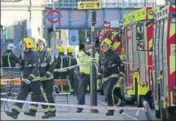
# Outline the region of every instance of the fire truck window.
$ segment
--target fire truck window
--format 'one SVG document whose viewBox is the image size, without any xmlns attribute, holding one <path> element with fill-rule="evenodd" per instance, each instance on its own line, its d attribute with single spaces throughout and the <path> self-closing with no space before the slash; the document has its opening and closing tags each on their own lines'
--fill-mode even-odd
<svg viewBox="0 0 176 121">
<path fill-rule="evenodd" d="M 136 40 L 143 40 L 144 36 L 144 27 L 143 23 L 138 23 L 136 26 Z"/>
</svg>

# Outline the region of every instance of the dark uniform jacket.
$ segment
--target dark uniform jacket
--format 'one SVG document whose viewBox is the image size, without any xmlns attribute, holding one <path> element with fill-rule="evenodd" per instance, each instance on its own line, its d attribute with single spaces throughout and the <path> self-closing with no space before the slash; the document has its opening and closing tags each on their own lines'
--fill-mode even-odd
<svg viewBox="0 0 176 121">
<path fill-rule="evenodd" d="M 64 54 L 58 54 L 60 55 L 56 58 L 55 59 L 56 66 L 55 67 L 56 69 L 60 69 L 63 68 L 68 67 L 68 59 L 66 55 Z"/>
<path fill-rule="evenodd" d="M 77 61 L 75 57 L 71 54 L 69 54 L 67 55 L 68 59 L 68 67 L 75 65 L 77 65 Z"/>
<path fill-rule="evenodd" d="M 38 62 L 38 54 L 32 50 L 30 48 L 29 50 L 25 52 L 23 58 L 21 55 L 21 59 L 22 58 L 20 63 L 22 72 L 22 77 L 25 79 L 27 79 L 31 81 L 35 81 L 39 79 L 39 75 Z"/>
<path fill-rule="evenodd" d="M 122 70 L 123 66 L 122 62 L 119 56 L 120 55 L 117 55 L 114 51 L 110 49 L 111 50 L 109 50 L 100 56 L 99 61 L 99 73 L 101 73 L 103 78 L 106 78 L 112 75 L 113 74 L 120 74 L 118 73 Z"/>
<path fill-rule="evenodd" d="M 14 54 L 11 50 L 6 50 L 3 55 L 2 57 L 3 67 L 15 67 L 16 63 L 19 63 L 19 60 Z"/>
<path fill-rule="evenodd" d="M 42 50 L 44 51 L 38 51 L 39 61 L 39 71 L 40 77 L 44 77 L 47 72 L 49 75 L 53 76 L 55 66 L 54 59 L 52 59 L 51 54 L 46 50 Z M 54 77 L 50 77 L 52 78 Z"/>
</svg>

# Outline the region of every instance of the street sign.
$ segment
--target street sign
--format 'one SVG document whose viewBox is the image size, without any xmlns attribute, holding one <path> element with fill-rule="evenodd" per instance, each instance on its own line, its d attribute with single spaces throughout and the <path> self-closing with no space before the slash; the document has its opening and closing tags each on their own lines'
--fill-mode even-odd
<svg viewBox="0 0 176 121">
<path fill-rule="evenodd" d="M 56 9 L 51 9 L 47 11 L 46 16 L 47 20 L 51 23 L 53 24 L 58 23 L 60 18 L 60 14 L 58 10 Z"/>
<path fill-rule="evenodd" d="M 69 45 L 74 46 L 79 45 L 78 31 L 79 30 L 69 30 Z"/>
<path fill-rule="evenodd" d="M 102 2 L 99 0 L 95 1 L 79 1 L 77 4 L 77 8 L 80 9 L 101 9 L 102 7 Z"/>
</svg>

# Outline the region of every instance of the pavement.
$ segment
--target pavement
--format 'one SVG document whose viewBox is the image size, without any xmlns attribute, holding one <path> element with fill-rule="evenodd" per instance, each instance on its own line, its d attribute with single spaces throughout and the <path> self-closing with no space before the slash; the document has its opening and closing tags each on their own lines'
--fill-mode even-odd
<svg viewBox="0 0 176 121">
<path fill-rule="evenodd" d="M 107 110 L 103 109 L 101 109 L 100 108 L 99 113 L 95 114 L 90 112 L 90 109 L 84 109 L 82 113 L 76 113 L 76 108 L 61 107 L 57 107 L 57 116 L 53 118 L 48 119 L 51 120 L 147 120 L 144 112 L 142 111 L 140 111 L 138 116 L 135 115 L 138 110 L 137 109 L 133 110 L 126 110 L 121 114 L 118 113 L 118 110 L 116 111 L 114 116 L 105 116 L 105 114 Z M 23 114 L 23 112 L 28 111 L 29 107 L 29 105 L 27 104 L 25 104 L 22 111 L 18 117 L 18 120 L 43 120 L 41 118 L 44 113 L 43 114 L 42 110 L 40 106 L 36 116 L 37 117 L 30 117 Z M 1 120 L 13 120 L 12 118 L 7 116 L 4 111 L 6 110 L 10 110 L 12 106 L 12 103 L 10 102 L 1 102 Z M 68 98 L 68 104 L 77 104 L 77 99 L 75 96 L 71 95 L 69 95 Z M 65 96 L 58 96 L 55 98 L 56 102 L 56 103 L 63 104 L 61 103 L 65 104 L 66 98 Z M 105 101 L 104 100 L 104 96 L 100 95 L 98 95 L 98 105 L 101 106 L 106 105 Z M 86 105 L 90 105 L 90 94 L 86 95 Z M 154 113 L 152 110 L 151 115 L 152 113 L 152 119 L 155 120 L 156 120 L 154 117 Z M 30 97 L 28 97 L 28 100 L 30 100 Z M 133 107 L 135 106 L 131 106 L 129 107 Z"/>
</svg>

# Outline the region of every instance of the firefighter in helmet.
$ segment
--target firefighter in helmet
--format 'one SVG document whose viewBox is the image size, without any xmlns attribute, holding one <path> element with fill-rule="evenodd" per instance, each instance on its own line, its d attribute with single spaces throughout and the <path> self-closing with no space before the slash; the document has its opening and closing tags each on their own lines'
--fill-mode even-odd
<svg viewBox="0 0 176 121">
<path fill-rule="evenodd" d="M 70 91 L 74 93 L 75 91 L 75 85 L 74 76 L 74 72 L 75 66 L 73 65 L 77 65 L 77 61 L 73 54 L 73 48 L 72 47 L 68 47 L 67 50 L 68 63 L 69 71 L 68 69 L 68 74 L 70 82 L 70 84 L 71 88 L 70 86 L 71 90 Z"/>
<path fill-rule="evenodd" d="M 7 49 L 4 53 L 2 57 L 3 67 L 15 67 L 18 62 L 19 64 L 19 59 L 17 58 L 13 52 L 13 51 L 15 47 L 16 46 L 12 43 L 10 43 L 7 45 Z"/>
<path fill-rule="evenodd" d="M 108 106 L 112 106 L 114 105 L 113 98 L 112 93 L 113 95 L 113 89 L 118 80 L 121 69 L 123 66 L 122 62 L 120 58 L 112 49 L 112 43 L 110 39 L 107 38 L 103 40 L 101 46 L 102 46 L 103 54 L 100 56 L 99 61 L 98 77 L 103 79 L 103 81 L 106 85 L 105 98 L 106 96 L 107 104 Z M 109 111 L 105 114 L 108 116 L 110 116 L 114 115 L 114 110 L 107 110 Z"/>
<path fill-rule="evenodd" d="M 22 41 L 22 54 L 21 59 L 22 57 L 20 64 L 22 71 L 22 75 L 20 92 L 17 97 L 17 100 L 25 100 L 28 96 L 28 95 L 31 91 L 33 94 L 33 101 L 36 102 L 46 102 L 46 101 L 42 93 L 41 86 L 40 78 L 39 77 L 38 60 L 38 56 L 36 52 L 34 52 L 34 43 L 32 39 L 30 38 L 24 38 Z M 17 119 L 18 116 L 21 111 L 23 104 L 23 103 L 16 102 L 13 106 L 12 108 L 12 112 L 6 111 L 5 113 L 9 116 L 15 119 Z M 42 119 L 48 118 L 49 112 L 49 106 L 45 105 L 42 105 L 42 107 L 44 110 L 45 115 L 41 117 L 44 118 Z"/>
<path fill-rule="evenodd" d="M 78 61 L 80 73 L 80 78 L 78 88 L 78 104 L 80 105 L 84 105 L 85 103 L 85 96 L 87 89 L 88 85 L 90 85 L 90 74 L 91 58 L 91 42 L 89 38 L 87 38 L 84 44 L 85 44 L 84 49 L 81 50 L 78 54 Z M 81 113 L 83 109 L 82 108 L 78 108 L 77 111 L 77 113 Z M 96 60 L 98 60 L 98 56 L 99 56 L 97 52 L 95 55 Z"/>
<path fill-rule="evenodd" d="M 68 67 L 68 59 L 66 55 L 64 54 L 65 50 L 65 48 L 63 46 L 59 45 L 57 46 L 58 52 L 58 56 L 59 57 L 55 58 L 56 67 L 55 65 L 54 79 L 67 79 L 67 71 L 69 71 L 65 68 Z M 60 90 L 64 91 L 63 90 L 67 91 L 69 90 L 69 86 L 67 84 L 66 86 L 56 87 L 55 89 L 56 93 L 59 93 Z"/>
<path fill-rule="evenodd" d="M 39 71 L 40 79 L 44 92 L 46 95 L 47 101 L 50 103 L 55 103 L 53 95 L 53 84 L 54 86 L 53 76 L 55 65 L 54 60 L 51 55 L 52 54 L 48 52 L 46 46 L 47 48 L 47 44 L 45 39 L 44 38 L 40 38 L 36 40 L 36 45 L 38 52 L 39 62 L 38 67 L 39 65 Z M 24 114 L 30 116 L 35 116 L 37 111 L 38 105 L 36 104 L 31 104 L 31 106 L 29 112 L 25 112 Z M 56 110 L 55 106 L 50 106 L 50 115 L 49 113 L 48 118 L 51 117 L 55 117 L 56 115 Z M 31 97 L 32 102 L 33 100 L 33 93 Z"/>
</svg>

